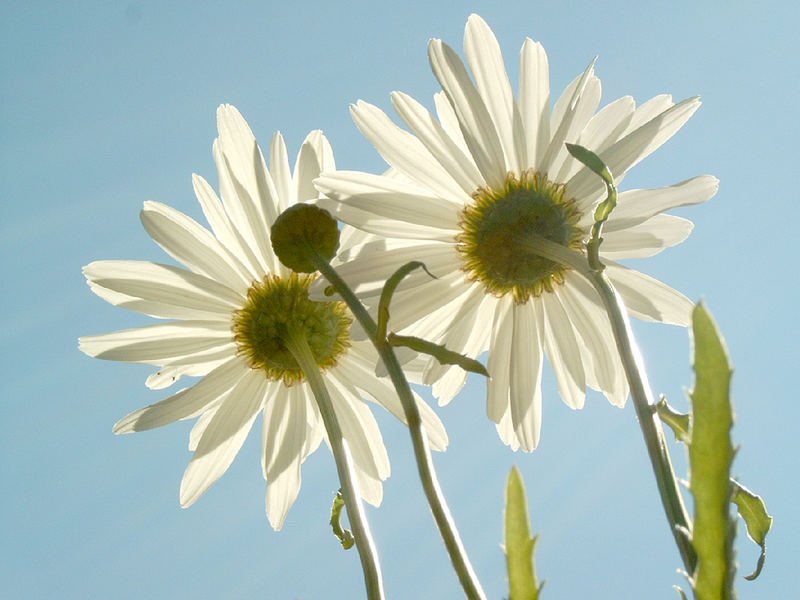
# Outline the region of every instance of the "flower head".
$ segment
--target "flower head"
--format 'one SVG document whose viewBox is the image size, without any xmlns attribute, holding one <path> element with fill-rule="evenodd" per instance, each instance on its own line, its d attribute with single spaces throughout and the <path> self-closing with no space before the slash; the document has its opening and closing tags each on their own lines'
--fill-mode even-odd
<svg viewBox="0 0 800 600">
<path fill-rule="evenodd" d="M 171 256 L 187 268 L 140 261 L 97 261 L 83 268 L 92 291 L 112 304 L 170 321 L 145 327 L 80 338 L 80 349 L 88 355 L 99 358 L 159 366 L 159 370 L 146 381 L 149 388 L 166 388 L 185 375 L 203 378 L 198 383 L 120 420 L 113 429 L 117 434 L 142 431 L 184 419 L 199 417 L 190 435 L 190 449 L 195 452 L 181 483 L 180 500 L 183 507 L 193 504 L 230 466 L 259 414 L 263 414 L 262 467 L 268 483 L 266 501 L 271 526 L 279 530 L 300 489 L 302 464 L 326 436 L 317 405 L 303 373 L 283 341 L 289 330 L 303 334 L 326 380 L 343 433 L 351 448 L 362 495 L 370 503 L 379 504 L 382 498 L 382 480 L 389 476 L 389 461 L 377 424 L 362 398 L 372 398 L 404 421 L 403 410 L 391 385 L 372 376 L 377 354 L 369 342 L 350 340 L 351 316 L 343 303 L 335 301 L 315 302 L 309 299 L 308 288 L 315 276 L 295 273 L 281 264 L 270 246 L 269 229 L 281 212 L 299 202 L 318 198 L 312 182 L 323 170 L 335 169 L 331 147 L 320 131 L 314 131 L 304 140 L 292 174 L 281 133 L 274 135 L 268 167 L 247 123 L 235 108 L 225 104 L 217 111 L 219 134 L 213 148 L 219 176 L 221 199 L 201 176 L 193 176 L 195 191 L 211 231 L 174 209 L 156 202 L 146 202 L 141 217 L 146 231 Z M 447 443 L 446 432 L 430 407 L 419 401 L 433 447 L 443 449 Z M 349 236 L 364 236 L 351 230 Z"/>
<path fill-rule="evenodd" d="M 399 127 L 380 109 L 360 100 L 351 110 L 355 122 L 392 168 L 384 176 L 342 171 L 324 174 L 314 183 L 327 197 L 319 203 L 344 221 L 381 238 L 347 250 L 356 260 L 339 268 L 341 274 L 367 300 L 379 291 L 379 283 L 404 261 L 422 260 L 439 280 L 409 277 L 393 301 L 392 326 L 447 345 L 451 349 L 474 357 L 489 350 L 487 411 L 507 445 L 531 451 L 539 443 L 541 420 L 541 377 L 544 355 L 549 357 L 563 400 L 574 409 L 584 406 L 586 386 L 602 391 L 613 404 L 623 406 L 629 392 L 608 321 L 595 290 L 573 270 L 537 255 L 526 235 L 532 233 L 584 254 L 596 206 L 606 196 L 603 181 L 569 154 L 564 143 L 577 143 L 598 153 L 619 182 L 628 170 L 668 140 L 700 106 L 697 97 L 674 104 L 669 95 L 658 96 L 638 107 L 626 96 L 598 110 L 601 89 L 592 64 L 565 89 L 551 110 L 548 60 L 542 45 L 527 38 L 521 49 L 519 93 L 515 98 L 495 35 L 481 18 L 472 14 L 467 21 L 464 48 L 473 79 L 456 53 L 439 39 L 429 41 L 429 61 L 443 91 L 435 95 L 436 117 L 410 96 L 394 91 L 391 102 L 409 130 Z M 646 257 L 685 240 L 692 228 L 690 220 L 661 213 L 673 207 L 703 202 L 715 194 L 719 182 L 712 176 L 701 176 L 665 188 L 625 191 L 605 227 L 601 253 L 609 275 L 634 317 L 687 326 L 692 302 L 655 279 L 615 263 L 616 259 Z M 463 371 L 430 362 L 422 375 L 442 403 L 450 401 L 464 383 Z"/>
</svg>

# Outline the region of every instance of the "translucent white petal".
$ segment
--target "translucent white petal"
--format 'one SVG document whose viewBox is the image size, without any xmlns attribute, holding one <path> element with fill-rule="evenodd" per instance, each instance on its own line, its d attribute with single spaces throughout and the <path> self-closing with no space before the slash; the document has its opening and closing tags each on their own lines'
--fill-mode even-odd
<svg viewBox="0 0 800 600">
<path fill-rule="evenodd" d="M 281 212 L 287 208 L 290 202 L 293 204 L 292 189 L 292 174 L 290 168 L 287 148 L 282 134 L 279 131 L 274 133 L 271 142 L 269 172 L 274 185 L 279 203 L 279 211 Z"/>
<path fill-rule="evenodd" d="M 642 273 L 615 263 L 609 263 L 606 270 L 609 277 L 623 299 L 627 308 L 632 315 L 641 320 L 661 322 L 687 327 L 691 321 L 691 313 L 694 307 L 694 303 L 679 292 L 655 279 Z"/>
<path fill-rule="evenodd" d="M 699 98 L 693 97 L 673 106 L 634 130 L 599 154 L 614 175 L 618 183 L 627 171 L 659 147 L 682 127 L 700 106 Z M 578 172 L 568 183 L 568 188 L 573 196 L 578 199 L 578 208 L 584 212 L 589 206 L 588 201 L 593 201 L 597 193 L 603 188 L 602 179 L 584 169 Z"/>
<path fill-rule="evenodd" d="M 295 455 L 291 463 L 275 477 L 268 481 L 266 493 L 266 511 L 271 526 L 277 531 L 281 529 L 291 507 L 297 498 L 301 487 L 301 467 L 302 461 L 300 455 Z"/>
<path fill-rule="evenodd" d="M 196 416 L 208 406 L 229 392 L 246 374 L 248 369 L 238 357 L 234 357 L 221 365 L 192 387 L 183 390 L 164 400 L 129 414 L 114 425 L 114 432 L 118 434 L 147 430 L 180 420 Z"/>
<path fill-rule="evenodd" d="M 396 125 L 385 113 L 375 106 L 360 100 L 356 104 L 351 106 L 351 114 L 357 126 L 375 147 L 387 163 L 420 186 L 426 188 L 439 197 L 459 199 L 462 204 L 470 198 L 448 172 L 439 163 L 419 139 Z"/>
<path fill-rule="evenodd" d="M 223 358 L 208 359 L 204 356 L 202 362 L 183 365 L 175 365 L 163 366 L 156 372 L 147 377 L 145 384 L 149 389 L 156 390 L 164 389 L 173 385 L 184 376 L 197 377 L 205 376 L 225 362 L 235 351 L 235 345 L 227 349 L 231 352 Z"/>
<path fill-rule="evenodd" d="M 221 398 L 213 404 L 208 406 L 207 406 L 203 413 L 197 419 L 191 429 L 189 437 L 188 450 L 193 453 L 196 450 L 199 443 L 202 438 L 203 434 L 214 417 L 221 404 Z"/>
<path fill-rule="evenodd" d="M 330 374 L 340 379 L 347 384 L 355 387 L 367 394 L 376 402 L 385 408 L 406 425 L 407 420 L 401 403 L 394 388 L 387 378 L 378 379 L 374 375 L 373 371 L 378 358 L 377 353 L 370 342 L 353 343 L 346 356 L 340 360 L 338 365 L 330 370 Z M 443 424 L 431 407 L 414 392 L 415 399 L 432 448 L 441 451 L 445 450 L 448 444 L 448 437 Z"/>
<path fill-rule="evenodd" d="M 151 201 L 146 201 L 141 216 L 143 226 L 150 236 L 169 254 L 195 272 L 204 275 L 221 283 L 240 293 L 244 294 L 252 281 L 247 270 L 241 263 L 212 233 L 184 214 L 166 205 Z"/>
<path fill-rule="evenodd" d="M 506 296 L 498 302 L 493 319 L 491 340 L 487 367 L 490 375 L 487 386 L 487 415 L 494 422 L 499 424 L 503 416 L 509 411 L 510 394 L 510 375 L 511 353 L 513 334 L 513 301 Z"/>
<path fill-rule="evenodd" d="M 381 217 L 432 228 L 439 228 L 451 231 L 451 235 L 455 235 L 458 230 L 459 213 L 463 206 L 454 202 L 442 199 L 418 187 L 409 185 L 386 177 L 353 171 L 339 171 L 329 173 L 315 181 L 319 190 L 330 198 L 367 212 L 371 212 Z"/>
<path fill-rule="evenodd" d="M 537 309 L 535 303 L 530 302 L 521 305 L 515 304 L 512 309 L 513 329 L 511 346 L 510 383 L 510 401 L 512 422 L 522 450 L 531 451 L 538 445 L 541 427 L 542 411 L 541 378 L 543 349 L 540 335 L 542 330 L 541 313 Z"/>
<path fill-rule="evenodd" d="M 396 292 L 392 301 L 390 324 L 393 330 L 431 340 L 437 340 L 449 326 L 454 314 L 458 314 L 461 306 L 470 295 L 473 284 L 464 280 L 463 273 L 457 271 L 419 287 Z"/>
<path fill-rule="evenodd" d="M 632 118 L 625 135 L 637 129 L 674 105 L 673 99 L 670 94 L 662 94 L 654 97 L 640 105 L 636 110 Z"/>
<path fill-rule="evenodd" d="M 464 41 L 465 54 L 476 83 L 480 95 L 492 119 L 505 154 L 507 170 L 518 173 L 527 165 L 527 150 L 525 142 L 525 132 L 506 70 L 500 47 L 495 36 L 484 20 L 475 13 L 468 18 Z"/>
<path fill-rule="evenodd" d="M 610 259 L 637 258 L 652 256 L 667 248 L 681 243 L 690 235 L 693 228 L 693 223 L 686 219 L 672 215 L 658 214 L 640 224 L 622 230 L 607 232 L 603 230 L 603 242 L 601 246 L 601 255 Z"/>
<path fill-rule="evenodd" d="M 654 215 L 677 207 L 698 204 L 706 201 L 715 195 L 719 188 L 719 181 L 715 176 L 703 175 L 666 187 L 651 189 L 643 189 L 631 190 L 619 194 L 617 204 L 604 228 L 604 234 L 631 227 L 645 221 Z"/>
<path fill-rule="evenodd" d="M 411 130 L 462 189 L 465 195 L 458 197 L 465 203 L 469 201 L 470 197 L 483 183 L 483 179 L 472 159 L 447 132 L 435 117 L 418 102 L 411 97 L 400 92 L 392 92 L 392 101 L 395 109 Z"/>
<path fill-rule="evenodd" d="M 295 202 L 306 202 L 316 199 L 319 195 L 312 181 L 319 176 L 322 171 L 322 157 L 317 154 L 317 149 L 320 142 L 316 139 L 322 135 L 320 130 L 311 131 L 303 143 L 297 157 L 295 167 L 293 180 L 294 194 Z"/>
<path fill-rule="evenodd" d="M 215 191 L 205 179 L 198 175 L 193 174 L 193 187 L 204 214 L 214 233 L 221 243 L 246 266 L 250 281 L 259 279 L 260 266 L 254 254 L 239 232 L 235 229 Z"/>
<path fill-rule="evenodd" d="M 93 291 L 110 302 L 120 305 L 114 296 L 105 297 L 101 290 L 109 290 L 130 298 L 138 298 L 160 306 L 177 308 L 181 314 L 193 313 L 195 319 L 215 320 L 228 317 L 232 311 L 241 307 L 244 301 L 243 297 L 227 287 L 208 278 L 177 267 L 143 261 L 111 260 L 93 262 L 86 266 L 83 271 Z M 124 306 L 135 311 L 139 308 Z"/>
<path fill-rule="evenodd" d="M 203 433 L 181 482 L 180 497 L 181 506 L 185 508 L 191 505 L 218 479 L 226 472 L 244 442 L 263 403 L 263 394 L 267 382 L 262 373 L 255 371 L 248 371 L 239 381 L 219 407 Z"/>
<path fill-rule="evenodd" d="M 547 55 L 542 45 L 526 37 L 521 51 L 520 62 L 520 98 L 519 105 L 526 141 L 527 163 L 524 168 L 534 168 L 547 149 L 550 139 L 550 96 L 549 65 Z"/>
<path fill-rule="evenodd" d="M 503 184 L 507 172 L 503 150 L 497 132 L 484 103 L 469 77 L 463 64 L 454 51 L 440 40 L 434 39 L 429 42 L 428 49 L 429 60 L 435 75 L 447 96 L 457 116 L 464 139 L 477 166 L 489 187 L 498 188 Z"/>
<path fill-rule="evenodd" d="M 574 330 L 567 313 L 556 295 L 551 293 L 545 293 L 540 298 L 542 305 L 544 317 L 544 347 L 557 380 L 560 396 L 570 408 L 579 409 L 583 407 L 585 400 L 586 379 L 581 355 L 582 348 L 578 341 Z"/>
<path fill-rule="evenodd" d="M 460 128 L 457 116 L 445 93 L 441 91 L 434 94 L 434 100 L 437 116 L 444 130 L 451 139 L 461 150 L 464 155 L 471 158 L 470 152 Z M 484 183 L 481 175 L 481 184 Z"/>
<path fill-rule="evenodd" d="M 271 482 L 296 462 L 297 457 L 306 458 L 301 455 L 306 442 L 307 429 L 306 398 L 296 393 L 300 386 L 287 387 L 277 383 L 270 391 L 269 397 L 265 398 L 262 438 L 263 447 L 262 458 L 262 470 L 266 479 Z"/>
<path fill-rule="evenodd" d="M 88 355 L 97 358 L 127 362 L 160 365 L 166 359 L 192 354 L 220 346 L 231 339 L 230 322 L 210 321 L 182 321 L 154 325 L 93 336 L 86 336 L 79 339 L 79 349 Z"/>
</svg>

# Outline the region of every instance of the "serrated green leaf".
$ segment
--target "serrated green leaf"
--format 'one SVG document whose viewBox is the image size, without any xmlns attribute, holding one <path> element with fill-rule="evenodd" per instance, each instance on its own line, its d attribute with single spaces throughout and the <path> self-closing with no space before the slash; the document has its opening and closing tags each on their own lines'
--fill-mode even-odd
<svg viewBox="0 0 800 600">
<path fill-rule="evenodd" d="M 467 371 L 483 375 L 488 377 L 489 375 L 485 367 L 478 361 L 448 349 L 444 346 L 413 336 L 404 336 L 390 333 L 387 338 L 389 344 L 396 347 L 401 346 L 408 347 L 415 351 L 433 356 L 442 364 L 456 365 Z"/>
<path fill-rule="evenodd" d="M 773 517 L 768 514 L 763 498 L 753 492 L 736 481 L 731 479 L 733 488 L 732 501 L 737 504 L 739 515 L 744 519 L 749 537 L 762 548 L 755 571 L 751 574 L 744 577 L 748 580 L 753 580 L 758 577 L 763 567 L 766 555 L 766 536 L 773 524 Z"/>
<path fill-rule="evenodd" d="M 733 412 L 730 400 L 730 387 L 731 369 L 725 345 L 711 316 L 701 302 L 692 313 L 692 329 L 694 344 L 694 367 L 696 375 L 695 387 L 691 395 L 692 409 L 689 452 L 690 474 L 690 488 L 694 496 L 695 512 L 693 540 L 699 562 L 692 578 L 695 597 L 699 600 L 730 600 L 735 597 L 733 586 L 734 557 L 732 545 L 735 529 L 730 516 L 730 471 L 734 453 L 730 433 L 733 422 Z"/>
<path fill-rule="evenodd" d="M 689 426 L 689 415 L 675 411 L 667 402 L 663 395 L 655 406 L 658 416 L 673 432 L 677 440 L 683 442 L 688 445 L 690 443 Z"/>
<path fill-rule="evenodd" d="M 350 549 L 355 543 L 354 537 L 350 530 L 342 528 L 341 523 L 341 514 L 345 504 L 341 488 L 339 489 L 334 497 L 331 513 L 330 524 L 332 528 L 333 532 L 340 541 L 345 550 Z"/>
<path fill-rule="evenodd" d="M 525 487 L 518 469 L 514 465 L 509 474 L 506 491 L 505 530 L 505 549 L 509 582 L 510 600 L 537 600 L 541 588 L 537 581 L 534 558 L 535 547 L 538 537 L 531 537 L 531 531 Z"/>
</svg>

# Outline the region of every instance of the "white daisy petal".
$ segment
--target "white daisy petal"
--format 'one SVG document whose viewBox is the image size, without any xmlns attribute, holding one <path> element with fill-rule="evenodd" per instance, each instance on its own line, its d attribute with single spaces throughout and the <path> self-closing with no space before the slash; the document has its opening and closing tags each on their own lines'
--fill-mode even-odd
<svg viewBox="0 0 800 600">
<path fill-rule="evenodd" d="M 110 260 L 92 262 L 84 268 L 84 273 L 93 290 L 103 298 L 102 290 L 109 290 L 131 298 L 136 298 L 166 307 L 174 307 L 182 314 L 191 311 L 199 319 L 217 319 L 227 317 L 242 304 L 242 297 L 229 288 L 206 277 L 176 267 L 143 261 Z"/>
<path fill-rule="evenodd" d="M 446 201 L 419 188 L 384 177 L 362 173 L 346 171 L 338 171 L 324 176 L 316 180 L 317 188 L 329 198 L 361 210 L 374 212 L 377 216 L 431 228 L 439 228 L 450 231 L 452 236 L 457 232 L 460 206 L 450 201 Z"/>
<path fill-rule="evenodd" d="M 719 181 L 715 176 L 703 175 L 666 187 L 652 189 L 634 190 L 625 191 L 619 194 L 617 204 L 604 228 L 604 233 L 613 232 L 638 225 L 656 214 L 678 207 L 703 203 L 715 195 L 719 188 Z"/>
<path fill-rule="evenodd" d="M 262 439 L 263 448 L 262 457 L 262 471 L 267 481 L 271 482 L 287 469 L 291 468 L 295 463 L 297 458 L 305 458 L 302 452 L 306 442 L 307 418 L 307 402 L 305 396 L 297 392 L 302 386 L 287 387 L 273 383 L 271 393 L 264 405 L 264 415 Z"/>
<path fill-rule="evenodd" d="M 397 126 L 385 113 L 372 104 L 360 100 L 349 109 L 356 124 L 360 130 L 373 144 L 387 163 L 407 177 L 421 182 L 436 195 L 443 198 L 462 197 L 466 195 L 453 178 L 433 157 L 427 148 L 413 135 Z"/>
<path fill-rule="evenodd" d="M 642 273 L 615 263 L 608 263 L 606 269 L 609 277 L 621 295 L 629 312 L 637 318 L 642 320 L 668 323 L 687 327 L 691 321 L 691 313 L 694 307 L 694 303 L 679 292 L 655 279 Z"/>
<path fill-rule="evenodd" d="M 441 91 L 434 94 L 434 102 L 437 116 L 443 129 L 454 143 L 459 147 L 464 155 L 468 157 L 473 163 L 470 152 L 463 135 L 455 112 L 445 93 Z M 484 183 L 481 175 L 480 183 Z"/>
<path fill-rule="evenodd" d="M 141 216 L 141 220 L 146 231 L 166 252 L 195 272 L 221 282 L 240 293 L 244 293 L 253 279 L 241 262 L 206 229 L 184 214 L 166 205 L 151 201 L 145 201 Z"/>
<path fill-rule="evenodd" d="M 583 361 L 581 357 L 582 349 L 578 341 L 568 314 L 555 294 L 543 294 L 541 300 L 544 317 L 544 347 L 547 353 L 551 367 L 555 374 L 560 394 L 565 403 L 571 408 L 576 409 L 584 408 L 586 382 Z"/>
<path fill-rule="evenodd" d="M 147 430 L 180 420 L 193 417 L 210 405 L 229 392 L 247 372 L 247 368 L 238 359 L 234 358 L 224 363 L 192 387 L 182 390 L 176 394 L 164 400 L 129 414 L 114 425 L 114 432 L 118 434 Z"/>
<path fill-rule="evenodd" d="M 601 248 L 601 256 L 613 259 L 630 258 L 638 258 L 652 256 L 669 247 L 679 244 L 689 237 L 693 228 L 693 223 L 686 219 L 672 215 L 658 214 L 640 224 L 621 230 L 609 232 L 603 232 L 603 242 Z"/>
<path fill-rule="evenodd" d="M 306 202 L 318 198 L 318 193 L 312 181 L 318 177 L 322 171 L 321 157 L 317 155 L 316 148 L 313 139 L 309 140 L 313 133 L 317 133 L 317 137 L 322 133 L 317 131 L 310 134 L 302 145 L 296 161 L 293 180 L 294 196 L 297 202 Z"/>
<path fill-rule="evenodd" d="M 125 362 L 161 365 L 164 360 L 204 351 L 216 347 L 231 339 L 230 324 L 223 322 L 197 321 L 185 321 L 147 326 L 104 334 L 79 338 L 80 350 L 90 356 L 107 360 L 115 360 Z"/>
<path fill-rule="evenodd" d="M 547 55 L 542 45 L 527 37 L 521 50 L 520 63 L 520 94 L 519 107 L 525 135 L 527 163 L 524 168 L 533 168 L 546 151 L 550 141 L 550 99 L 549 66 Z"/>
<path fill-rule="evenodd" d="M 393 92 L 391 96 L 394 108 L 411 130 L 461 188 L 464 192 L 463 201 L 468 202 L 472 193 L 483 184 L 483 178 L 471 158 L 447 132 L 431 113 L 418 102 L 409 96 L 400 92 Z"/>
<path fill-rule="evenodd" d="M 490 377 L 487 384 L 487 415 L 494 422 L 499 424 L 504 415 L 509 411 L 510 401 L 509 393 L 510 389 L 510 370 L 514 321 L 513 320 L 513 302 L 507 297 L 497 303 L 493 320 L 488 363 L 487 367 Z"/>
<path fill-rule="evenodd" d="M 181 506 L 185 508 L 192 505 L 214 482 L 226 472 L 244 442 L 261 407 L 266 380 L 262 375 L 254 371 L 248 371 L 239 381 L 219 407 L 203 433 L 181 482 L 180 497 Z"/>
<path fill-rule="evenodd" d="M 192 364 L 182 365 L 174 365 L 164 366 L 156 372 L 150 375 L 146 380 L 145 385 L 152 390 L 158 390 L 167 388 L 179 381 L 183 376 L 198 377 L 204 377 L 227 360 L 235 352 L 235 348 L 232 344 L 226 351 L 230 351 L 230 354 L 226 354 L 223 358 L 215 358 L 211 360 L 195 358 Z"/>
<path fill-rule="evenodd" d="M 446 94 L 457 116 L 464 139 L 476 164 L 487 184 L 491 187 L 498 187 L 502 185 L 507 171 L 503 149 L 493 122 L 478 92 L 472 83 L 463 64 L 454 51 L 440 40 L 434 39 L 429 42 L 428 51 L 429 60 L 434 73 Z"/>
<path fill-rule="evenodd" d="M 281 529 L 291 507 L 299 495 L 301 484 L 301 469 L 302 461 L 300 455 L 294 455 L 289 465 L 275 477 L 268 482 L 266 493 L 266 505 L 267 515 L 271 526 L 277 531 Z"/>
<path fill-rule="evenodd" d="M 507 171 L 520 172 L 527 163 L 527 151 L 521 118 L 506 71 L 500 47 L 493 33 L 484 20 L 473 13 L 468 19 L 464 40 L 464 49 L 471 70 L 475 78 L 477 89 L 495 125 L 502 146 L 505 153 Z"/>
<path fill-rule="evenodd" d="M 292 174 L 290 168 L 287 148 L 283 137 L 280 132 L 276 132 L 271 139 L 269 172 L 275 188 L 279 202 L 278 210 L 281 212 L 296 201 L 296 197 L 292 198 Z"/>
<path fill-rule="evenodd" d="M 540 335 L 541 329 L 541 315 L 532 301 L 525 304 L 515 304 L 512 309 L 513 329 L 511 345 L 510 384 L 510 404 L 513 427 L 523 450 L 532 451 L 538 444 L 540 435 L 542 412 L 541 378 L 543 349 Z"/>
</svg>

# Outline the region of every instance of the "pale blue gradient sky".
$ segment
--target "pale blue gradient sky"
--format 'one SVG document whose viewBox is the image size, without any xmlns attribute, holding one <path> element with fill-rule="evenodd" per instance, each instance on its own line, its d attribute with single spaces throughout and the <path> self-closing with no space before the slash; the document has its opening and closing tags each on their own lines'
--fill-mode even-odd
<svg viewBox="0 0 800 600">
<path fill-rule="evenodd" d="M 721 178 L 720 193 L 706 205 L 679 211 L 697 224 L 689 241 L 639 266 L 695 299 L 703 297 L 723 328 L 735 363 L 736 441 L 742 445 L 734 467 L 744 483 L 765 496 L 776 521 L 765 571 L 758 582 L 738 581 L 740 599 L 785 598 L 797 572 L 797 431 L 800 409 L 792 383 L 798 369 L 797 149 L 800 84 L 796 26 L 800 13 L 791 2 L 610 3 L 506 2 L 307 3 L 273 2 L 3 2 L 0 8 L 0 132 L 2 192 L 2 411 L 0 587 L 7 598 L 363 598 L 357 554 L 340 550 L 327 525 L 332 491 L 338 487 L 328 450 L 313 454 L 304 467 L 304 485 L 281 533 L 267 526 L 256 430 L 227 475 L 188 511 L 178 508 L 179 480 L 188 461 L 188 422 L 133 436 L 113 437 L 110 426 L 122 415 L 167 396 L 143 387 L 148 368 L 91 360 L 78 352 L 76 337 L 144 324 L 149 320 L 110 306 L 90 294 L 79 267 L 100 257 L 168 260 L 142 230 L 138 216 L 143 200 L 159 200 L 201 219 L 191 186 L 192 171 L 217 181 L 211 153 L 217 105 L 227 101 L 239 107 L 263 145 L 280 128 L 293 156 L 309 129 L 323 128 L 333 145 L 339 167 L 382 172 L 383 162 L 350 121 L 346 106 L 360 97 L 389 110 L 389 92 L 401 89 L 429 105 L 437 86 L 427 64 L 425 43 L 438 36 L 460 51 L 467 15 L 478 11 L 496 31 L 515 81 L 518 51 L 526 35 L 543 42 L 549 54 L 553 92 L 558 92 L 597 55 L 604 104 L 628 93 L 640 102 L 665 91 L 680 99 L 702 93 L 704 105 L 679 134 L 632 172 L 622 187 L 658 187 L 708 172 Z M 594 393 L 580 413 L 563 406 L 550 374 L 546 375 L 542 445 L 534 454 L 513 454 L 502 445 L 484 414 L 484 384 L 475 377 L 452 404 L 439 410 L 452 438 L 449 452 L 435 457 L 443 485 L 473 561 L 491 599 L 507 595 L 501 540 L 502 487 L 511 464 L 518 463 L 528 487 L 534 529 L 541 533 L 537 560 L 548 598 L 676 598 L 670 586 L 683 583 L 631 405 L 620 411 Z M 405 429 L 379 412 L 393 467 L 381 508 L 369 510 L 390 598 L 460 598 L 460 591 L 421 495 Z M 654 389 L 684 407 L 683 390 L 691 385 L 687 332 L 669 326 L 638 326 Z M 751 569 L 758 554 L 740 528 L 739 557 L 744 573 Z M 675 448 L 679 473 L 685 474 L 682 448 Z"/>
</svg>

